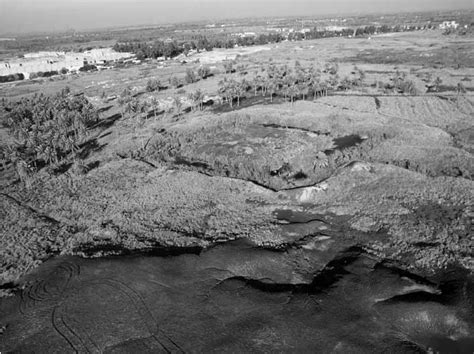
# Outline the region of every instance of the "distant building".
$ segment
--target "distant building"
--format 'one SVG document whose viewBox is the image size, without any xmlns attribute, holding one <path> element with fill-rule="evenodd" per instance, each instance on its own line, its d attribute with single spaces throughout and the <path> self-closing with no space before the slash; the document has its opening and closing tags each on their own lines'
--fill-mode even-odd
<svg viewBox="0 0 474 354">
<path fill-rule="evenodd" d="M 450 29 L 456 29 L 460 26 L 459 25 L 456 21 L 443 21 L 439 26 L 439 28 L 443 30 Z"/>
<path fill-rule="evenodd" d="M 348 27 L 342 26 L 326 26 L 324 29 L 324 30 L 334 32 L 341 32 L 347 29 L 348 29 Z"/>
<path fill-rule="evenodd" d="M 67 69 L 71 72 L 76 71 L 86 64 L 96 64 L 104 66 L 122 59 L 131 58 L 135 58 L 135 55 L 131 53 L 122 53 L 116 52 L 111 48 L 103 48 L 99 49 L 93 49 L 82 53 L 68 52 L 48 52 L 26 53 L 23 58 L 16 58 L 6 62 L 0 62 L 0 76 L 12 75 L 13 74 L 22 73 L 25 78 L 29 78 L 32 73 L 42 72 L 59 71 L 63 68 Z"/>
<path fill-rule="evenodd" d="M 254 32 L 246 32 L 242 33 L 236 33 L 231 35 L 237 36 L 241 38 L 248 38 L 255 37 L 258 35 Z"/>
</svg>

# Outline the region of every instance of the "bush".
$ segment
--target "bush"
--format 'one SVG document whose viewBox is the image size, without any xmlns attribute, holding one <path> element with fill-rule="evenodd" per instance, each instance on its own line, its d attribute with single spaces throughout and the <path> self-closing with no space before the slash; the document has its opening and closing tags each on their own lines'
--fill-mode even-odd
<svg viewBox="0 0 474 354">
<path fill-rule="evenodd" d="M 4 76 L 0 76 L 0 83 L 17 81 L 22 80 L 24 80 L 24 75 L 21 73 L 16 73 L 18 74 L 13 74 Z"/>
<path fill-rule="evenodd" d="M 191 69 L 189 67 L 186 71 L 185 82 L 188 84 L 196 82 L 197 80 L 195 72 Z"/>
<path fill-rule="evenodd" d="M 206 79 L 211 74 L 211 70 L 209 66 L 205 65 L 199 67 L 198 72 L 199 77 L 202 79 Z"/>
<path fill-rule="evenodd" d="M 161 87 L 161 84 L 159 80 L 157 79 L 149 79 L 146 86 L 146 90 L 149 92 L 159 91 Z"/>
<path fill-rule="evenodd" d="M 85 72 L 96 71 L 98 70 L 96 66 L 91 64 L 85 64 L 83 67 L 79 68 L 80 73 L 81 72 Z"/>
<path fill-rule="evenodd" d="M 43 75 L 43 77 L 49 77 L 57 75 L 59 75 L 59 72 L 57 71 L 47 71 L 49 72 L 44 72 Z"/>
<path fill-rule="evenodd" d="M 404 80 L 397 86 L 398 90 L 405 94 L 414 95 L 418 94 L 417 93 L 416 87 L 413 81 L 409 80 Z"/>
<path fill-rule="evenodd" d="M 179 79 L 175 76 L 174 76 L 169 79 L 170 85 L 174 88 L 178 88 L 182 86 L 182 85 Z"/>
</svg>

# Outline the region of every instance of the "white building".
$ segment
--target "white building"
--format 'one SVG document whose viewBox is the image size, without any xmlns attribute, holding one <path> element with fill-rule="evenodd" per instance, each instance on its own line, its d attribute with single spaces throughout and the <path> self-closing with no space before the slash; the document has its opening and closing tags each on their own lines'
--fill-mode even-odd
<svg viewBox="0 0 474 354">
<path fill-rule="evenodd" d="M 28 53 L 24 55 L 24 58 L 15 58 L 8 61 L 0 62 L 0 76 L 12 75 L 13 74 L 22 73 L 27 80 L 31 73 L 41 72 L 58 71 L 65 68 L 71 71 L 77 70 L 82 67 L 84 63 L 93 64 L 103 64 L 116 61 L 120 59 L 129 58 L 133 58 L 136 56 L 131 53 L 122 53 L 116 52 L 111 48 L 105 48 L 101 49 L 94 49 L 82 53 L 66 52 L 46 52 Z"/>
<path fill-rule="evenodd" d="M 450 29 L 456 29 L 460 26 L 459 25 L 457 22 L 453 21 L 443 21 L 439 26 L 439 28 L 443 30 Z"/>
</svg>

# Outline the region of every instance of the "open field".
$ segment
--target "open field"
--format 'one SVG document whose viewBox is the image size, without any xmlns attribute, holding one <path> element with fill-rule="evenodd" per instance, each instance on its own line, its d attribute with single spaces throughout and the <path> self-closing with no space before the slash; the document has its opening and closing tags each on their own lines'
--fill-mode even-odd
<svg viewBox="0 0 474 354">
<path fill-rule="evenodd" d="M 7 155 L 9 147 L 22 139 L 21 130 L 7 120 L 15 105 L 4 106 L 0 135 L 4 158 L 0 173 L 0 288 L 6 297 L 23 287 L 35 297 L 45 288 L 44 301 L 19 300 L 17 295 L 1 303 L 7 321 L 16 322 L 5 342 L 6 350 L 25 349 L 46 332 L 27 330 L 14 307 L 34 316 L 54 309 L 61 336 L 50 340 L 61 349 L 93 350 L 96 346 L 84 333 L 91 333 L 89 314 L 74 322 L 67 312 L 81 302 L 91 303 L 113 292 L 118 300 L 87 311 L 110 311 L 97 321 L 107 329 L 105 318 L 131 302 L 140 304 L 129 320 L 147 328 L 124 334 L 129 343 L 105 338 L 97 339 L 101 350 L 123 349 L 138 350 L 134 339 L 151 349 L 175 350 L 184 340 L 186 325 L 196 338 L 197 352 L 218 348 L 229 351 L 315 351 L 366 352 L 375 348 L 396 353 L 415 348 L 471 348 L 474 335 L 473 299 L 474 137 L 474 36 L 443 36 L 440 31 L 420 31 L 358 38 L 332 38 L 209 51 L 174 60 L 148 62 L 107 70 L 0 84 L 0 98 L 15 102 L 28 99 L 46 105 L 38 94 L 53 95 L 67 87 L 55 106 L 81 104 L 81 113 L 94 109 L 98 115 L 78 128 L 68 123 L 62 134 L 77 140 L 48 161 L 34 151 L 24 162 L 34 172 L 22 174 L 19 161 Z M 222 321 L 229 343 L 198 340 Z M 312 89 L 300 88 L 305 77 L 288 84 L 283 80 L 298 73 L 317 73 L 318 80 Z M 257 80 L 272 72 L 283 81 L 267 86 Z M 296 314 L 292 330 L 277 323 L 288 314 Z M 147 324 L 154 316 L 165 320 L 155 334 Z M 319 337 L 320 348 L 310 341 L 296 342 L 301 335 Z M 153 259 L 118 256 L 150 254 L 173 256 Z M 207 66 L 208 74 L 191 80 L 190 73 Z M 227 310 L 237 296 L 239 312 Z M 331 330 L 311 331 L 329 322 Z M 185 315 L 170 298 L 189 310 Z M 166 306 L 150 305 L 158 297 Z M 95 276 L 109 279 L 97 286 Z M 256 308 L 256 321 L 246 322 Z M 91 106 L 73 100 L 82 96 Z M 18 155 L 29 146 L 26 138 Z M 160 83 L 150 90 L 150 79 Z M 187 344 L 182 351 L 194 350 Z"/>
</svg>

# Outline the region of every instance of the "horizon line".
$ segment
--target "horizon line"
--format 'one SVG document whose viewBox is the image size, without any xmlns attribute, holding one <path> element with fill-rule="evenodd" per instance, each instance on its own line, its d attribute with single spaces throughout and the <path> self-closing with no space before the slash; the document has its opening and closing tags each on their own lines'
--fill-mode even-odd
<svg viewBox="0 0 474 354">
<path fill-rule="evenodd" d="M 274 16 L 243 16 L 202 19 L 189 20 L 180 22 L 175 21 L 155 23 L 146 23 L 133 25 L 129 24 L 95 27 L 89 27 L 80 29 L 68 28 L 59 29 L 18 32 L 0 32 L 0 38 L 7 38 L 24 37 L 38 35 L 55 35 L 73 31 L 76 33 L 85 33 L 99 31 L 116 31 L 129 29 L 134 30 L 144 29 L 151 28 L 149 29 L 165 26 L 177 25 L 194 24 L 206 22 L 223 22 L 239 20 L 273 19 L 280 18 L 285 19 L 308 18 L 325 18 L 329 16 L 345 17 L 346 16 L 369 16 L 403 14 L 432 13 L 444 13 L 461 12 L 465 11 L 474 12 L 474 8 L 461 8 L 452 10 L 442 9 L 421 10 L 411 11 L 389 11 L 385 12 L 381 11 L 367 12 L 330 12 L 318 14 L 282 16 L 278 15 Z"/>
</svg>

